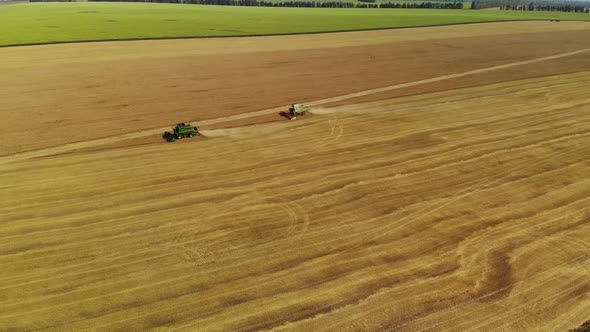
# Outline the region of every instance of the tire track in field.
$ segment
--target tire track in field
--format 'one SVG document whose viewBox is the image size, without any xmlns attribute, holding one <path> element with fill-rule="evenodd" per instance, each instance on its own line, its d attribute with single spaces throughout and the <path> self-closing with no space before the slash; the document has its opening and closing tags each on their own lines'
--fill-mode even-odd
<svg viewBox="0 0 590 332">
<path fill-rule="evenodd" d="M 474 185 L 467 188 L 460 193 L 464 196 L 468 196 L 481 189 L 489 189 L 489 186 L 497 182 L 496 180 L 491 182 L 487 181 L 489 177 L 487 177 Z M 509 285 L 477 297 L 472 300 L 458 304 L 457 307 L 463 306 L 465 304 L 471 303 L 477 300 L 487 298 L 502 292 L 513 286 Z M 357 236 L 368 235 L 374 232 L 381 232 L 369 240 L 373 240 L 379 238 L 383 234 L 391 233 L 386 231 L 387 225 L 383 227 L 364 232 L 366 234 L 358 233 L 356 234 Z M 416 216 L 418 214 L 423 211 L 418 211 L 406 217 L 402 218 L 402 222 L 409 218 L 413 220 L 407 220 L 408 223 L 420 217 L 420 215 Z M 405 323 L 395 327 L 394 331 L 415 321 L 423 320 L 429 318 L 429 316 L 425 316 Z M 454 203 L 457 199 L 452 199 L 452 200 L 434 207 L 434 209 L 438 209 L 444 206 Z M 552 156 L 557 157 L 563 156 L 564 152 L 559 152 Z M 521 170 L 530 168 L 528 166 L 523 168 L 518 168 Z M 562 216 L 555 219 L 562 219 L 566 216 Z M 542 224 L 549 224 L 548 220 Z M 427 211 L 426 215 L 432 211 Z M 481 186 L 482 182 L 486 185 Z M 475 188 L 475 190 L 469 191 L 469 190 Z M 526 163 L 518 163 L 523 165 Z M 538 224 L 535 228 L 539 228 Z M 442 310 L 446 310 L 454 306 L 448 308 Z M 504 179 L 506 176 L 502 176 Z M 378 310 L 379 308 L 373 309 Z"/>
<path fill-rule="evenodd" d="M 504 69 L 572 56 L 590 52 L 590 48 L 575 51 L 511 63 L 484 68 L 421 80 L 362 91 L 334 97 L 313 101 L 305 103 L 318 105 L 341 101 L 345 100 L 398 89 L 447 80 L 472 75 L 490 72 Z M 160 134 L 164 131 L 169 130 L 169 126 L 166 127 L 154 128 L 136 132 L 103 138 L 66 144 L 49 148 L 19 153 L 0 157 L 0 165 L 28 159 L 46 157 L 75 150 L 94 147 L 118 142 L 126 140 L 140 138 L 153 135 Z M 239 120 L 248 119 L 254 117 L 276 113 L 284 110 L 286 106 L 285 106 L 245 113 L 199 121 L 199 125 L 204 126 Z"/>
</svg>

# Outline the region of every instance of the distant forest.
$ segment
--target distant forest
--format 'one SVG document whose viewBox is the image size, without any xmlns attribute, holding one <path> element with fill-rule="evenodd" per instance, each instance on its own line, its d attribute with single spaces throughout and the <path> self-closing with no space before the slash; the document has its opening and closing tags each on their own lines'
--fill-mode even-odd
<svg viewBox="0 0 590 332">
<path fill-rule="evenodd" d="M 282 1 L 234 0 L 87 0 L 91 1 L 130 2 L 177 3 L 211 5 L 242 6 L 277 7 L 294 7 L 317 8 L 400 8 L 423 9 L 463 9 L 463 3 L 454 1 L 416 2 L 405 3 L 401 2 L 382 2 L 376 3 L 375 0 L 361 0 L 357 3 L 346 1 Z M 47 1 L 45 0 L 31 0 L 31 2 L 40 1 Z"/>
<path fill-rule="evenodd" d="M 548 0 L 538 0 L 532 1 L 528 0 L 478 0 L 472 2 L 472 9 L 499 8 L 503 10 L 540 11 L 550 11 L 573 12 L 581 12 L 590 13 L 590 1 L 570 1 Z"/>
<path fill-rule="evenodd" d="M 464 9 L 464 2 L 460 0 L 437 0 L 421 2 L 414 0 L 407 3 L 396 0 L 393 2 L 384 2 L 387 0 L 358 0 L 358 2 L 329 0 L 325 1 L 319 0 L 312 1 L 298 0 L 287 1 L 275 0 L 271 1 L 259 0 L 86 0 L 90 1 L 131 2 L 166 3 L 176 3 L 210 5 L 242 6 L 265 7 L 294 7 L 317 8 L 396 8 L 423 9 Z M 549 0 L 476 0 L 471 2 L 471 9 L 499 8 L 501 10 L 530 11 L 552 11 L 567 12 L 590 13 L 590 0 L 575 0 L 571 1 Z M 30 0 L 30 2 L 75 2 L 79 0 Z"/>
</svg>

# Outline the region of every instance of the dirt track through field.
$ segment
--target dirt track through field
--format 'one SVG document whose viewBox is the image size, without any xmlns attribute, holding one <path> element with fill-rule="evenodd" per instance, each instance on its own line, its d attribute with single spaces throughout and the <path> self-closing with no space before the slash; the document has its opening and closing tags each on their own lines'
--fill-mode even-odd
<svg viewBox="0 0 590 332">
<path fill-rule="evenodd" d="M 122 330 L 160 328 L 187 330 L 394 331 L 443 330 L 566 330 L 583 324 L 590 309 L 590 260 L 588 238 L 590 234 L 590 94 L 590 72 L 523 80 L 473 88 L 344 106 L 303 120 L 229 129 L 237 134 L 175 144 L 162 144 L 80 153 L 0 164 L 0 263 L 4 268 L 0 281 L 0 297 L 4 299 L 0 329 L 82 330 L 87 329 Z"/>
<path fill-rule="evenodd" d="M 398 89 L 456 78 L 483 73 L 551 60 L 587 53 L 590 49 L 583 49 L 575 51 L 563 53 L 545 57 L 485 68 L 478 69 L 466 72 L 427 79 L 408 83 L 400 84 L 374 89 L 313 101 L 308 101 L 309 104 L 320 106 L 324 104 L 336 102 L 383 92 Z M 159 128 L 139 131 L 133 133 L 121 135 L 100 139 L 69 144 L 42 150 L 0 157 L 0 164 L 20 160 L 43 157 L 64 153 L 70 151 L 103 145 L 131 139 L 160 134 L 169 129 L 168 127 Z M 279 113 L 287 108 L 287 106 L 282 107 L 240 114 L 207 120 L 200 121 L 199 124 L 204 127 L 220 123 L 246 119 L 263 115 Z"/>
</svg>

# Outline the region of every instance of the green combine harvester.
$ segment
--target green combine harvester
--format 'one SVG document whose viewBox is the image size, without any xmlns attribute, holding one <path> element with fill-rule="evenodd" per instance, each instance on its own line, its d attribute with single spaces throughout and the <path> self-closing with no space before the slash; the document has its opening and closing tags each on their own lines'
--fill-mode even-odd
<svg viewBox="0 0 590 332">
<path fill-rule="evenodd" d="M 197 126 L 193 126 L 187 123 L 178 123 L 174 129 L 173 127 L 173 132 L 165 132 L 162 136 L 165 140 L 169 142 L 173 142 L 178 139 L 195 137 L 193 136 L 199 134 L 199 130 Z"/>
</svg>

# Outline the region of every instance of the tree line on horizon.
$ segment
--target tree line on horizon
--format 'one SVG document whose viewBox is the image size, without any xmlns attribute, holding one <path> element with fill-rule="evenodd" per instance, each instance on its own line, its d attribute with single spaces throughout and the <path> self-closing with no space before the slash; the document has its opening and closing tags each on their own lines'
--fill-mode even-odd
<svg viewBox="0 0 590 332">
<path fill-rule="evenodd" d="M 463 3 L 454 1 L 416 2 L 405 3 L 399 2 L 375 3 L 375 0 L 359 0 L 360 2 L 356 3 L 345 1 L 281 1 L 247 0 L 87 0 L 90 1 L 127 2 L 167 3 L 208 5 L 243 6 L 256 7 L 284 7 L 307 8 L 396 8 L 419 9 L 463 9 Z M 49 0 L 29 0 L 32 2 L 45 2 Z M 68 2 L 73 0 L 56 0 Z"/>
<path fill-rule="evenodd" d="M 318 8 L 382 8 L 415 9 L 464 9 L 464 3 L 456 0 L 439 0 L 424 2 L 396 2 L 376 3 L 376 0 L 361 0 L 357 3 L 346 1 L 286 1 L 242 0 L 85 0 L 92 2 L 134 2 L 157 3 L 168 3 L 187 4 L 210 5 L 240 6 L 263 7 L 273 7 Z M 29 0 L 29 2 L 77 2 L 80 0 Z"/>
<path fill-rule="evenodd" d="M 537 5 L 533 3 L 527 5 L 511 5 L 501 6 L 499 10 L 510 10 L 533 11 L 552 11 L 567 12 L 586 13 L 590 13 L 590 8 L 587 8 L 579 6 L 564 6 L 542 5 Z"/>
<path fill-rule="evenodd" d="M 471 8 L 474 9 L 497 8 L 504 10 L 535 11 L 552 11 L 567 12 L 590 13 L 590 1 L 570 1 L 548 0 L 539 0 L 535 1 L 525 0 L 473 0 Z"/>
</svg>

